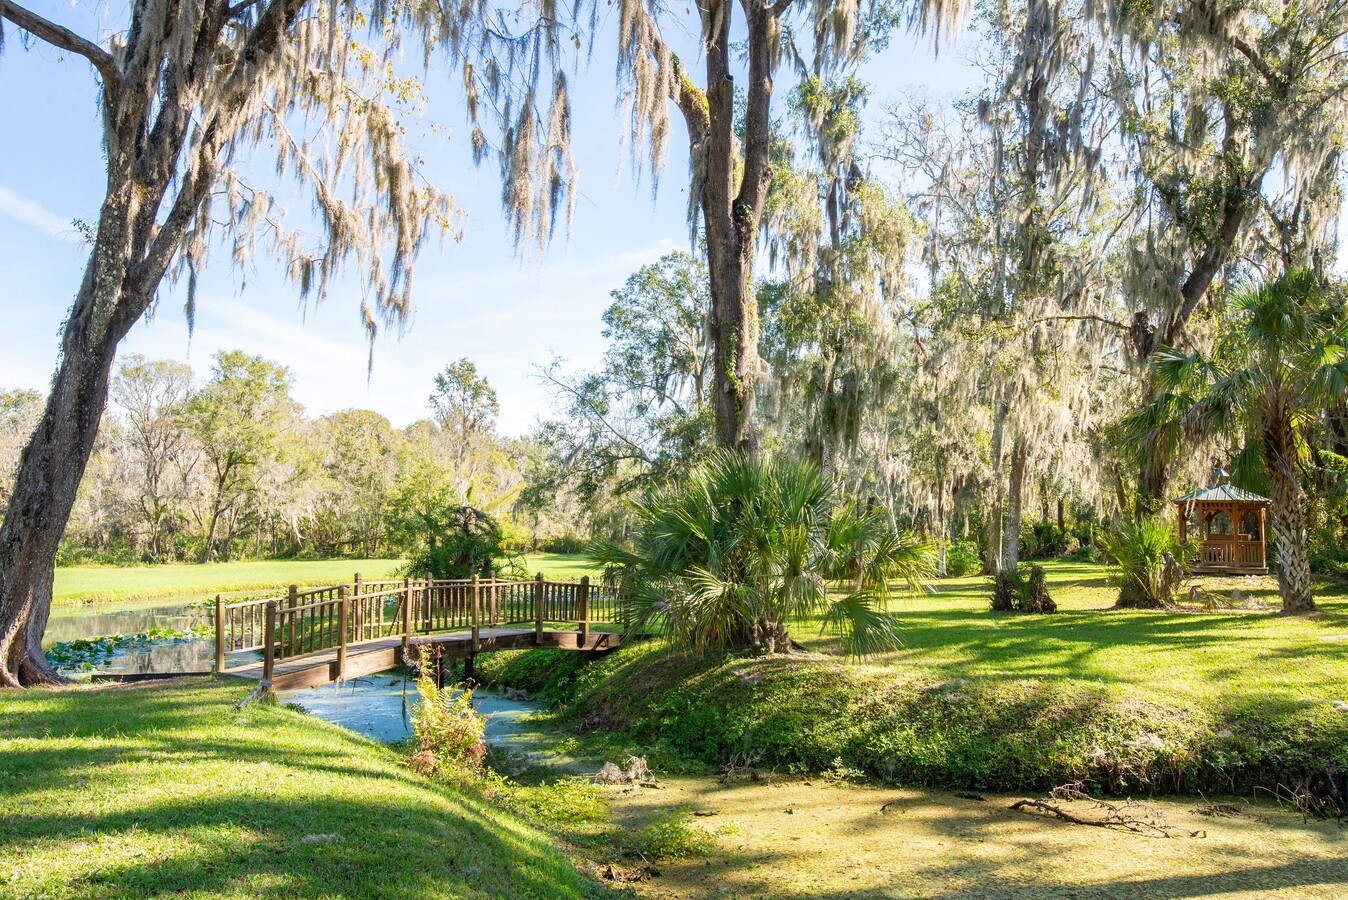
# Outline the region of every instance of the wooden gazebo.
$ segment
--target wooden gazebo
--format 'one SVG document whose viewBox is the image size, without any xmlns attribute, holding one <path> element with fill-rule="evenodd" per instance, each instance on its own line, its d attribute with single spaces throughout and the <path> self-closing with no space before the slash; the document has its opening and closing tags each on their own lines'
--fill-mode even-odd
<svg viewBox="0 0 1348 900">
<path fill-rule="evenodd" d="M 1191 518 L 1203 545 L 1194 570 L 1201 574 L 1267 574 L 1267 519 L 1268 499 L 1232 485 L 1227 472 L 1219 469 L 1215 474 L 1215 485 L 1175 498 L 1180 541 L 1188 540 Z"/>
</svg>

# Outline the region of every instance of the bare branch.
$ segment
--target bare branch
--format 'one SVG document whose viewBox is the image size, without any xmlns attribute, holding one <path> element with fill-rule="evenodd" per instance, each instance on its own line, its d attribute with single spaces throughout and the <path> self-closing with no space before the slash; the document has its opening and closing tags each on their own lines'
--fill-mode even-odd
<svg viewBox="0 0 1348 900">
<path fill-rule="evenodd" d="M 121 79 L 111 54 L 72 31 L 49 20 L 9 0 L 0 0 L 0 17 L 8 19 L 20 28 L 51 45 L 86 58 L 97 70 L 108 88 L 114 87 Z"/>
</svg>

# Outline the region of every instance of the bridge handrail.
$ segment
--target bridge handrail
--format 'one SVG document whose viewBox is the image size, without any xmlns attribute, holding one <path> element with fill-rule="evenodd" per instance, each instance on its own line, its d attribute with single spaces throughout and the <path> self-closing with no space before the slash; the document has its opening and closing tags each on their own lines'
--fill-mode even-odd
<svg viewBox="0 0 1348 900">
<path fill-rule="evenodd" d="M 578 580 L 548 580 L 540 573 L 532 580 L 406 578 L 400 581 L 363 582 L 358 574 L 352 583 L 301 590 L 293 584 L 286 595 L 225 603 L 221 594 L 216 596 L 216 671 L 226 672 L 226 656 L 231 653 L 261 651 L 264 657 L 264 678 L 270 680 L 275 660 L 294 658 L 336 649 L 338 672 L 343 671 L 347 644 L 401 635 L 405 648 L 413 635 L 472 629 L 476 649 L 480 627 L 534 622 L 540 643 L 545 622 L 577 622 L 582 644 L 588 639 L 591 624 L 617 623 L 617 590 L 602 584 L 592 584 L 587 575 Z M 390 597 L 397 600 L 391 616 L 386 615 Z"/>
</svg>

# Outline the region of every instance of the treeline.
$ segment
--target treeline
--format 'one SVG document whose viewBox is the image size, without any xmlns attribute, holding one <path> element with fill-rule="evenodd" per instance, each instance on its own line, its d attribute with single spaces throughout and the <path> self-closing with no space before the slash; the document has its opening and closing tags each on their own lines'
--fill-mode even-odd
<svg viewBox="0 0 1348 900">
<path fill-rule="evenodd" d="M 103 423 L 58 560 L 60 564 L 201 561 L 259 557 L 401 556 L 418 553 L 445 528 L 445 512 L 466 504 L 482 509 L 500 521 L 511 550 L 579 546 L 580 540 L 566 535 L 589 528 L 585 510 L 562 493 L 550 492 L 546 508 L 532 506 L 525 486 L 542 453 L 535 440 L 501 437 L 495 428 L 499 406 L 495 392 L 467 359 L 451 364 L 433 380 L 426 418 L 400 430 L 375 411 L 353 409 L 310 418 L 292 396 L 293 376 L 283 365 L 236 350 L 218 353 L 202 380 L 185 363 L 131 356 L 117 367 L 111 390 L 112 405 Z M 0 503 L 7 499 L 18 457 L 41 412 L 43 398 L 34 391 L 0 391 Z"/>
</svg>

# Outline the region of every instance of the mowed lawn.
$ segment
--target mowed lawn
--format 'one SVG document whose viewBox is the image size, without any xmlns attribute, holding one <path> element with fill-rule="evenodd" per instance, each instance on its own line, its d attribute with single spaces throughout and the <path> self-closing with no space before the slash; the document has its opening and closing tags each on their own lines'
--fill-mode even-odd
<svg viewBox="0 0 1348 900">
<path fill-rule="evenodd" d="M 286 707 L 253 703 L 236 707 L 252 686 L 214 678 L 168 684 L 0 692 L 0 898 L 160 897 L 293 898 L 571 898 L 597 892 L 546 837 L 488 804 L 411 774 L 392 749 Z"/>
<path fill-rule="evenodd" d="M 1190 698 L 1212 708 L 1253 711 L 1263 707 L 1327 706 L 1332 700 L 1348 700 L 1348 583 L 1329 581 L 1318 583 L 1316 594 L 1321 613 L 1288 618 L 1269 611 L 1170 612 L 1111 609 L 1117 596 L 1102 567 L 1086 563 L 1046 562 L 1044 566 L 1059 613 L 1043 616 L 991 612 L 988 579 L 978 576 L 934 581 L 932 593 L 895 602 L 891 608 L 902 634 L 903 649 L 868 661 L 871 665 L 892 666 L 938 678 L 1069 679 L 1095 683 L 1120 695 L 1166 702 Z M 1235 591 L 1248 600 L 1277 607 L 1276 580 L 1272 577 L 1201 579 L 1196 584 L 1227 597 Z M 819 636 L 817 626 L 801 624 L 796 638 L 812 650 L 840 653 L 837 641 Z"/>
<path fill-rule="evenodd" d="M 61 604 L 97 601 L 203 597 L 219 593 L 281 589 L 290 584 L 320 585 L 350 582 L 358 571 L 367 581 L 399 577 L 405 561 L 397 559 L 338 559 L 334 560 L 272 560 L 195 564 L 125 566 L 82 566 L 57 568 L 55 578 L 54 601 Z M 524 557 L 529 574 L 540 572 L 551 578 L 570 578 L 598 574 L 580 555 L 552 554 L 535 554 Z"/>
</svg>

